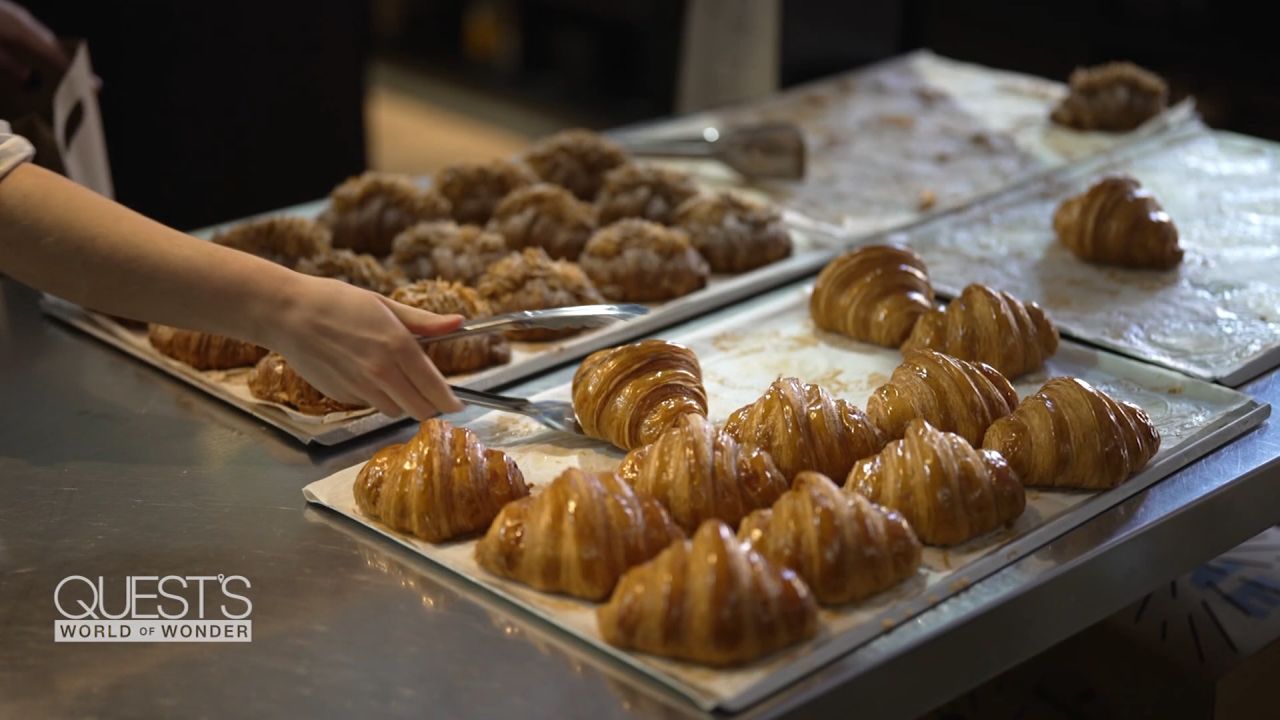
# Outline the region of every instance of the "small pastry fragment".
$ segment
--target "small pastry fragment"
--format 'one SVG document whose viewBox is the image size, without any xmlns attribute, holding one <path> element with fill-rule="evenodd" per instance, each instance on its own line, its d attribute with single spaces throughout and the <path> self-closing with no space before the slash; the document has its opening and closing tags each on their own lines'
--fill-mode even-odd
<svg viewBox="0 0 1280 720">
<path fill-rule="evenodd" d="M 490 265 L 508 254 L 506 241 L 502 236 L 473 225 L 458 225 L 451 220 L 439 220 L 419 223 L 407 229 L 395 237 L 387 266 L 400 272 L 410 280 L 430 280 L 435 279 L 460 282 L 469 285 L 473 285 Z"/>
<path fill-rule="evenodd" d="M 619 475 L 638 491 L 655 497 L 668 509 L 676 523 L 691 534 L 705 520 L 718 519 L 735 528 L 749 512 L 772 505 L 788 488 L 788 484 L 766 452 L 737 442 L 734 438 L 698 413 L 685 413 L 653 442 L 632 450 L 624 459 L 618 470 Z"/>
<path fill-rule="evenodd" d="M 624 450 L 630 450 L 653 442 L 686 413 L 707 416 L 707 398 L 697 357 L 685 346 L 662 340 L 650 339 L 623 346 L 597 351 L 586 358 L 575 373 L 572 384 L 573 405 L 583 432 L 589 436 L 605 440 Z"/>
<path fill-rule="evenodd" d="M 904 247 L 889 245 L 874 245 L 847 252 L 828 263 L 819 275 L 810 300 L 810 314 L 817 328 L 841 334 L 856 340 L 894 348 L 902 345 L 921 316 L 934 308 L 934 294 L 923 260 L 914 252 Z"/>
<path fill-rule="evenodd" d="M 1042 368 L 1046 360 L 1057 351 L 1059 340 L 1058 331 L 1037 303 L 1024 303 L 1006 292 L 996 291 L 981 284 L 971 284 L 943 311 L 933 310 L 920 317 L 901 349 L 905 353 L 912 350 L 931 349 L 965 360 L 984 362 L 1010 379 Z"/>
<path fill-rule="evenodd" d="M 1100 490 L 1116 487 L 1145 466 L 1159 449 L 1161 438 L 1147 414 L 1135 404 L 1117 401 L 1079 378 L 1061 377 L 1050 380 L 1034 395 L 1023 400 L 1011 415 L 995 422 L 985 435 L 983 447 L 1000 452 L 1025 485 L 1034 486 Z"/>
<path fill-rule="evenodd" d="M 405 443 L 387 446 L 376 452 L 360 471 L 352 488 L 358 508 L 366 515 L 399 532 L 407 533 L 431 543 L 440 543 L 485 530 L 506 504 L 529 495 L 529 491 L 520 470 L 512 459 L 499 450 L 486 448 L 472 431 L 435 417 L 422 423 L 417 433 Z"/>
<path fill-rule="evenodd" d="M 818 629 L 816 602 L 802 580 L 793 571 L 775 565 L 737 539 L 727 525 L 710 519 L 699 528 L 691 541 L 676 541 L 654 559 L 625 573 L 608 603 L 597 610 L 598 629 L 605 641 L 614 646 L 715 666 L 744 664 L 815 636 Z"/>
<path fill-rule="evenodd" d="M 619 221 L 600 229 L 591 237 L 578 260 L 582 268 L 606 297 L 612 300 L 631 302 L 658 302 L 686 295 L 705 286 L 711 273 L 707 262 L 693 247 L 686 232 L 635 218 Z"/>
<path fill-rule="evenodd" d="M 337 186 L 330 195 L 330 206 L 319 219 L 332 230 L 332 245 L 336 248 L 346 248 L 355 252 L 384 256 L 390 252 L 394 238 L 405 229 L 421 221 L 447 219 L 450 214 L 450 203 L 437 192 L 423 190 L 406 176 L 374 172 L 368 172 L 350 179 Z"/>
<path fill-rule="evenodd" d="M 670 224 L 674 219 L 677 208 L 683 203 L 696 195 L 698 191 L 694 183 L 686 174 L 650 165 L 626 164 L 613 170 L 606 175 L 604 184 L 596 199 L 598 221 L 602 226 L 627 218 L 640 218 L 663 224 Z"/>
<path fill-rule="evenodd" d="M 915 533 L 901 514 L 877 505 L 858 493 L 844 491 L 823 474 L 805 471 L 797 476 L 791 488 L 769 509 L 759 510 L 746 517 L 738 536 L 777 566 L 791 568 L 805 581 L 819 603 L 835 605 L 861 600 L 896 585 L 914 575 L 921 562 L 922 549 Z"/>
<path fill-rule="evenodd" d="M 304 414 L 322 416 L 331 413 L 364 409 L 361 405 L 345 404 L 325 395 L 303 378 L 281 355 L 273 352 L 265 356 L 257 363 L 248 379 L 248 387 L 252 395 L 257 399 L 291 407 Z"/>
<path fill-rule="evenodd" d="M 348 249 L 337 249 L 309 258 L 301 260 L 296 267 L 297 272 L 323 277 L 333 278 L 360 288 L 388 296 L 398 287 L 406 282 L 406 278 L 398 269 L 385 267 L 377 258 L 369 254 L 358 254 Z"/>
<path fill-rule="evenodd" d="M 877 388 L 868 400 L 867 413 L 873 423 L 890 439 L 901 438 L 912 419 L 921 418 L 939 430 L 956 433 L 975 446 L 980 445 L 987 428 L 998 419 L 1011 413 L 1018 402 L 1017 394 L 1008 379 L 985 363 L 973 363 L 932 351 L 904 351 L 904 360 L 893 372 L 888 383 Z"/>
<path fill-rule="evenodd" d="M 539 494 L 512 502 L 504 506 L 474 550 L 478 564 L 491 573 L 520 582 L 542 591 L 557 592 L 594 601 L 605 599 L 626 570 L 649 559 L 683 535 L 657 499 L 637 493 L 614 473 L 589 473 L 569 467 Z"/>
<path fill-rule="evenodd" d="M 580 199 L 590 201 L 596 197 L 608 172 L 628 162 L 628 154 L 620 146 L 598 134 L 585 129 L 569 129 L 540 140 L 526 153 L 524 160 L 543 181 L 564 187 Z"/>
<path fill-rule="evenodd" d="M 150 345 L 163 355 L 179 361 L 197 370 L 221 370 L 252 366 L 268 353 L 266 349 L 251 343 L 228 337 L 151 323 L 148 327 L 148 338 Z"/>
<path fill-rule="evenodd" d="M 1056 123 L 1081 130 L 1128 131 L 1136 128 L 1166 109 L 1168 101 L 1168 86 L 1161 77 L 1130 62 L 1112 62 L 1088 68 L 1076 68 L 1069 78 L 1069 93 L 1051 113 L 1051 119 Z"/>
<path fill-rule="evenodd" d="M 328 228 L 313 220 L 292 216 L 277 216 L 248 221 L 213 235 L 212 241 L 216 244 L 250 253 L 284 266 L 292 268 L 302 259 L 312 257 L 328 250 L 331 243 L 331 234 Z"/>
<path fill-rule="evenodd" d="M 792 251 L 791 237 L 777 210 L 729 191 L 714 194 L 696 195 L 677 207 L 673 224 L 687 233 L 694 247 L 708 262 L 713 272 L 728 273 L 739 273 L 772 263 L 790 255 Z"/>
<path fill-rule="evenodd" d="M 578 265 L 569 261 L 552 259 L 540 247 L 530 247 L 508 255 L 490 266 L 477 282 L 477 290 L 491 306 L 495 314 L 605 303 L 605 299 Z M 511 339 L 525 341 L 545 341 L 569 336 L 581 331 L 574 329 L 526 329 L 506 332 Z"/>
<path fill-rule="evenodd" d="M 482 162 L 459 164 L 444 168 L 435 178 L 435 187 L 451 204 L 453 218 L 460 223 L 483 225 L 488 222 L 499 202 L 514 190 L 534 183 L 538 179 L 529 168 L 521 163 L 500 159 Z"/>
<path fill-rule="evenodd" d="M 890 442 L 880 454 L 859 462 L 848 476 L 845 489 L 861 493 L 874 502 L 901 513 L 924 544 L 946 546 L 959 544 L 1011 523 L 1022 514 L 1026 501 L 1023 486 L 1004 458 L 993 450 L 976 450 L 959 435 L 938 430 L 923 420 L 915 419 L 908 425 L 903 439 Z"/>
<path fill-rule="evenodd" d="M 499 332 L 425 344 L 425 352 L 442 374 L 451 375 L 477 371 L 490 366 L 504 364 L 510 361 L 511 353 L 508 341 Z M 392 300 L 437 314 L 458 314 L 467 319 L 479 319 L 493 315 L 488 305 L 476 291 L 460 284 L 437 280 L 424 280 L 398 288 L 391 296 Z"/>
<path fill-rule="evenodd" d="M 575 198 L 568 190 L 555 185 L 538 183 L 514 190 L 497 205 L 489 224 L 489 229 L 502 235 L 510 248 L 541 247 L 550 257 L 558 259 L 576 259 L 596 228 L 594 206 Z"/>
<path fill-rule="evenodd" d="M 1130 268 L 1164 270 L 1175 268 L 1183 259 L 1177 228 L 1157 200 L 1132 177 L 1121 175 L 1103 177 L 1085 192 L 1064 201 L 1055 212 L 1052 225 L 1057 238 L 1075 255 L 1086 262 Z"/>
</svg>

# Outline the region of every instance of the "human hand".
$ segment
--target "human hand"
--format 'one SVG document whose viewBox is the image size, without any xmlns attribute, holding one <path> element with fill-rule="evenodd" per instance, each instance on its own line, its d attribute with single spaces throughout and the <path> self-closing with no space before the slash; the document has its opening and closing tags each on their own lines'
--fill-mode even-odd
<svg viewBox="0 0 1280 720">
<path fill-rule="evenodd" d="M 52 31 L 37 20 L 22 6 L 8 0 L 0 0 L 0 72 L 20 84 L 27 82 L 36 64 L 48 64 L 60 72 L 66 69 L 69 62 L 58 43 Z"/>
</svg>

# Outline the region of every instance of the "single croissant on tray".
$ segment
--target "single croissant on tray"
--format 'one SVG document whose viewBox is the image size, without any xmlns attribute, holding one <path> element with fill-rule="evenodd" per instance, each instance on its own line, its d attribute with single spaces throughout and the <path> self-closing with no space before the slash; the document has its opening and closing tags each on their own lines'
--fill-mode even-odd
<svg viewBox="0 0 1280 720">
<path fill-rule="evenodd" d="M 485 448 L 473 432 L 440 419 L 431 419 L 421 424 L 419 431 L 408 442 L 381 448 L 361 469 L 353 487 L 356 503 L 362 512 L 399 532 L 406 532 L 428 542 L 438 543 L 484 530 L 506 504 L 529 494 L 521 472 L 512 459 L 499 450 Z"/>
<path fill-rule="evenodd" d="M 657 499 L 636 492 L 614 473 L 588 473 L 576 468 L 567 469 L 539 494 L 505 505 L 475 549 L 477 563 L 495 575 L 512 579 L 543 591 L 558 592 L 591 600 L 602 600 L 611 592 L 619 577 L 629 568 L 653 557 L 671 542 L 684 536 Z"/>
<path fill-rule="evenodd" d="M 1054 231 L 1060 241 L 1073 253 L 1086 262 L 1124 267 L 1166 270 L 1176 267 L 1183 259 L 1177 228 L 1157 200 L 1131 176 L 1109 176 L 1100 180 L 1083 193 L 1065 200 L 1057 209 L 1053 218 Z"/>
<path fill-rule="evenodd" d="M 863 599 L 893 586 L 914 575 L 921 562 L 921 544 L 902 514 L 878 506 L 860 494 L 841 490 L 827 477 L 818 473 L 802 472 L 795 480 L 791 489 L 769 509 L 757 510 L 743 521 L 738 535 L 776 565 L 793 569 L 804 580 L 821 604 L 840 604 Z"/>
<path fill-rule="evenodd" d="M 810 315 L 818 328 L 844 335 L 857 340 L 895 348 L 905 341 L 919 317 L 933 309 L 934 295 L 923 260 L 910 249 L 888 245 L 877 245 L 853 250 L 834 259 L 819 273 L 810 302 Z"/>
<path fill-rule="evenodd" d="M 901 513 L 924 543 L 931 545 L 955 545 L 987 533 L 1015 520 L 1025 509 L 1025 495 L 1021 482 L 1000 454 L 990 450 L 976 450 L 959 435 L 938 430 L 918 418 L 908 425 L 903 439 L 889 443 L 879 455 L 859 462 L 847 478 L 845 489 L 861 493 L 871 500 Z"/>
<path fill-rule="evenodd" d="M 152 347 L 162 354 L 199 370 L 220 370 L 252 366 L 268 353 L 266 349 L 238 339 L 196 331 L 155 324 L 151 324 L 148 329 L 148 340 Z"/>
<path fill-rule="evenodd" d="M 904 351 L 904 360 L 893 372 L 888 383 L 876 389 L 868 400 L 867 413 L 888 440 L 902 437 L 910 420 L 921 418 L 940 430 L 956 433 L 974 445 L 979 445 L 986 430 L 994 421 L 1011 413 L 1017 403 L 1017 394 L 1008 380 L 996 370 L 982 363 L 972 363 L 933 351 Z"/>
<path fill-rule="evenodd" d="M 1023 400 L 1011 415 L 994 423 L 987 433 L 982 446 L 1002 453 L 1025 485 L 1098 490 L 1117 486 L 1146 465 L 1159 449 L 1160 436 L 1146 413 L 1136 405 L 1117 401 L 1078 378 L 1061 377 L 1050 380 L 1034 395 Z"/>
<path fill-rule="evenodd" d="M 808 589 L 793 571 L 775 565 L 737 539 L 727 525 L 710 519 L 700 526 L 691 541 L 676 541 L 654 559 L 625 573 L 608 603 L 597 610 L 599 634 L 611 645 L 716 666 L 727 666 L 748 662 L 814 636 L 818 628 L 816 604 Z"/>
<path fill-rule="evenodd" d="M 654 441 L 683 414 L 692 413 L 705 416 L 707 412 L 707 399 L 697 358 L 689 348 L 675 343 L 651 339 L 594 353 L 586 358 L 575 373 L 572 384 L 573 407 L 585 435 L 608 441 L 620 448 L 629 450 Z"/>
</svg>

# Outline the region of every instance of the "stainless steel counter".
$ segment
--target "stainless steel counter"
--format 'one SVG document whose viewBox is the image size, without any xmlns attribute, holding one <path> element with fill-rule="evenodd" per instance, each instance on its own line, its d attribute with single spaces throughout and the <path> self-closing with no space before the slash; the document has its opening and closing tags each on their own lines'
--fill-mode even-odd
<svg viewBox="0 0 1280 720">
<path fill-rule="evenodd" d="M 366 458 L 372 449 L 411 433 L 408 425 L 335 450 L 307 450 L 255 420 L 40 315 L 34 293 L 5 280 L 0 283 L 0 684 L 0 717 L 289 715 L 387 717 L 685 717 L 695 712 L 539 623 L 479 594 L 419 559 L 325 512 L 306 508 L 299 490 L 305 483 Z M 1280 520 L 1280 492 L 1274 491 L 1280 458 L 1280 430 L 1271 423 L 1191 466 L 757 707 L 750 715 L 847 716 L 855 706 L 860 717 L 913 717 L 1118 609 L 1150 589 Z M 54 644 L 53 588 L 65 576 L 169 575 L 240 574 L 252 580 L 254 638 L 251 644 Z M 1243 388 L 1262 401 L 1280 402 L 1280 381 L 1274 373 Z M 564 367 L 518 388 L 529 392 L 566 381 L 571 370 Z"/>
</svg>

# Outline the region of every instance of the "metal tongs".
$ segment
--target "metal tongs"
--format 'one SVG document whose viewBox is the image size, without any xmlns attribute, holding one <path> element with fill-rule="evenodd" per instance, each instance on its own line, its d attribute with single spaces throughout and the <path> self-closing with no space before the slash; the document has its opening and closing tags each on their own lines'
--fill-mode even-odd
<svg viewBox="0 0 1280 720">
<path fill-rule="evenodd" d="M 465 321 L 457 331 L 441 335 L 419 337 L 418 342 L 423 345 L 481 334 L 510 330 L 547 329 L 574 329 L 595 328 L 615 321 L 633 318 L 648 313 L 648 308 L 635 304 L 597 304 L 528 311 L 520 311 L 484 318 Z"/>
<path fill-rule="evenodd" d="M 456 386 L 450 386 L 454 393 L 459 400 L 464 403 L 526 416 L 551 429 L 568 433 L 583 434 L 576 419 L 576 415 L 570 403 L 561 401 L 532 401 L 527 399 L 510 397 Z"/>
<path fill-rule="evenodd" d="M 648 156 L 715 159 L 749 179 L 802 179 L 805 174 L 806 149 L 803 136 L 798 126 L 787 123 L 772 123 L 746 126 L 726 127 L 706 126 L 697 137 L 644 139 L 623 137 L 618 140 L 633 154 Z"/>
</svg>

